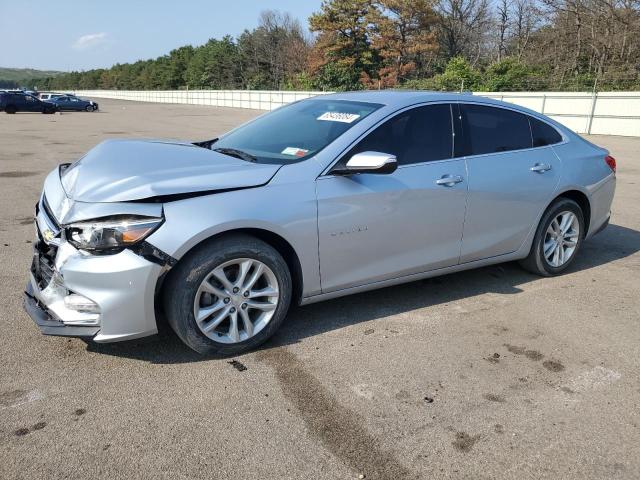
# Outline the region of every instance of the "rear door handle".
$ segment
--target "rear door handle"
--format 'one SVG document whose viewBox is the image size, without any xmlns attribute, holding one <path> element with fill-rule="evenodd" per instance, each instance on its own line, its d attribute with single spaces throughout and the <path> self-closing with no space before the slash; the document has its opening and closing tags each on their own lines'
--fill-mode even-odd
<svg viewBox="0 0 640 480">
<path fill-rule="evenodd" d="M 543 173 L 552 169 L 552 166 L 548 164 L 541 163 L 537 163 L 532 167 L 529 169 L 533 172 L 539 173 Z"/>
<path fill-rule="evenodd" d="M 439 185 L 449 187 L 455 186 L 454 185 L 463 181 L 463 177 L 459 175 L 455 175 L 445 174 L 447 175 L 443 175 L 440 179 L 436 180 L 436 184 Z"/>
</svg>

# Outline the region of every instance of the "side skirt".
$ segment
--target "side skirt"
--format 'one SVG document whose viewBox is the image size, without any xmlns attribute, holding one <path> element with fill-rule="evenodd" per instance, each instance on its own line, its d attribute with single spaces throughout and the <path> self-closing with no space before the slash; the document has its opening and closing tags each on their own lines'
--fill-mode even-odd
<svg viewBox="0 0 640 480">
<path fill-rule="evenodd" d="M 404 276 L 339 290 L 303 298 L 300 303 L 302 306 L 322 301 L 381 288 L 407 283 L 424 279 L 472 269 L 521 259 L 526 257 L 527 254 L 518 249 L 518 251 L 507 254 L 452 266 Z"/>
</svg>

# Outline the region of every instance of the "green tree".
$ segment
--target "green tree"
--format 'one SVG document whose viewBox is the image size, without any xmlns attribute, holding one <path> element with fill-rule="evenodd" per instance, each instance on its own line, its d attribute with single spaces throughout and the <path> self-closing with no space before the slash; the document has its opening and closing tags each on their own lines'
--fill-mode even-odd
<svg viewBox="0 0 640 480">
<path fill-rule="evenodd" d="M 487 91 L 502 91 L 535 90 L 545 89 L 549 87 L 548 82 L 540 69 L 523 64 L 512 58 L 507 58 L 501 61 L 496 62 L 488 66 L 483 75 L 482 88 Z"/>
<path fill-rule="evenodd" d="M 232 37 L 226 36 L 221 40 L 211 39 L 203 46 L 197 48 L 186 70 L 185 76 L 187 85 L 192 88 L 232 89 L 239 87 L 239 55 L 238 48 Z"/>
</svg>

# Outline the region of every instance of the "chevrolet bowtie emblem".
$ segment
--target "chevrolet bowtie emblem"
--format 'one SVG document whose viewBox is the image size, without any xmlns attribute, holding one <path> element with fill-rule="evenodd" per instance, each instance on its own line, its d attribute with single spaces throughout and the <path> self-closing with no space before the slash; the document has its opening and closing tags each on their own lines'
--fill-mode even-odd
<svg viewBox="0 0 640 480">
<path fill-rule="evenodd" d="M 54 232 L 48 229 L 42 233 L 43 237 L 46 242 L 50 242 L 55 236 Z"/>
</svg>

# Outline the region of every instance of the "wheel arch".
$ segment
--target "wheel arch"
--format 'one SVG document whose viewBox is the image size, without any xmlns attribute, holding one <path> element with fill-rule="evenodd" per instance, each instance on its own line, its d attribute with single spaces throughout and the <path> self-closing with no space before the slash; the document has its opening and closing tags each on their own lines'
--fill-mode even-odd
<svg viewBox="0 0 640 480">
<path fill-rule="evenodd" d="M 280 235 L 272 231 L 261 228 L 234 228 L 216 233 L 199 241 L 182 254 L 178 263 L 190 253 L 204 244 L 216 239 L 233 234 L 243 234 L 252 236 L 266 243 L 275 249 L 284 259 L 290 271 L 293 289 L 292 294 L 292 300 L 298 304 L 301 302 L 304 283 L 303 272 L 300 260 L 297 253 L 289 241 Z M 164 283 L 164 278 L 161 282 Z"/>
<path fill-rule="evenodd" d="M 583 213 L 583 218 L 585 225 L 585 238 L 589 232 L 590 225 L 591 221 L 591 204 L 588 196 L 583 192 L 579 190 L 575 189 L 571 189 L 563 192 L 557 195 L 549 204 L 545 210 L 547 209 L 560 198 L 567 198 L 572 200 L 576 202 L 580 207 Z"/>
</svg>

